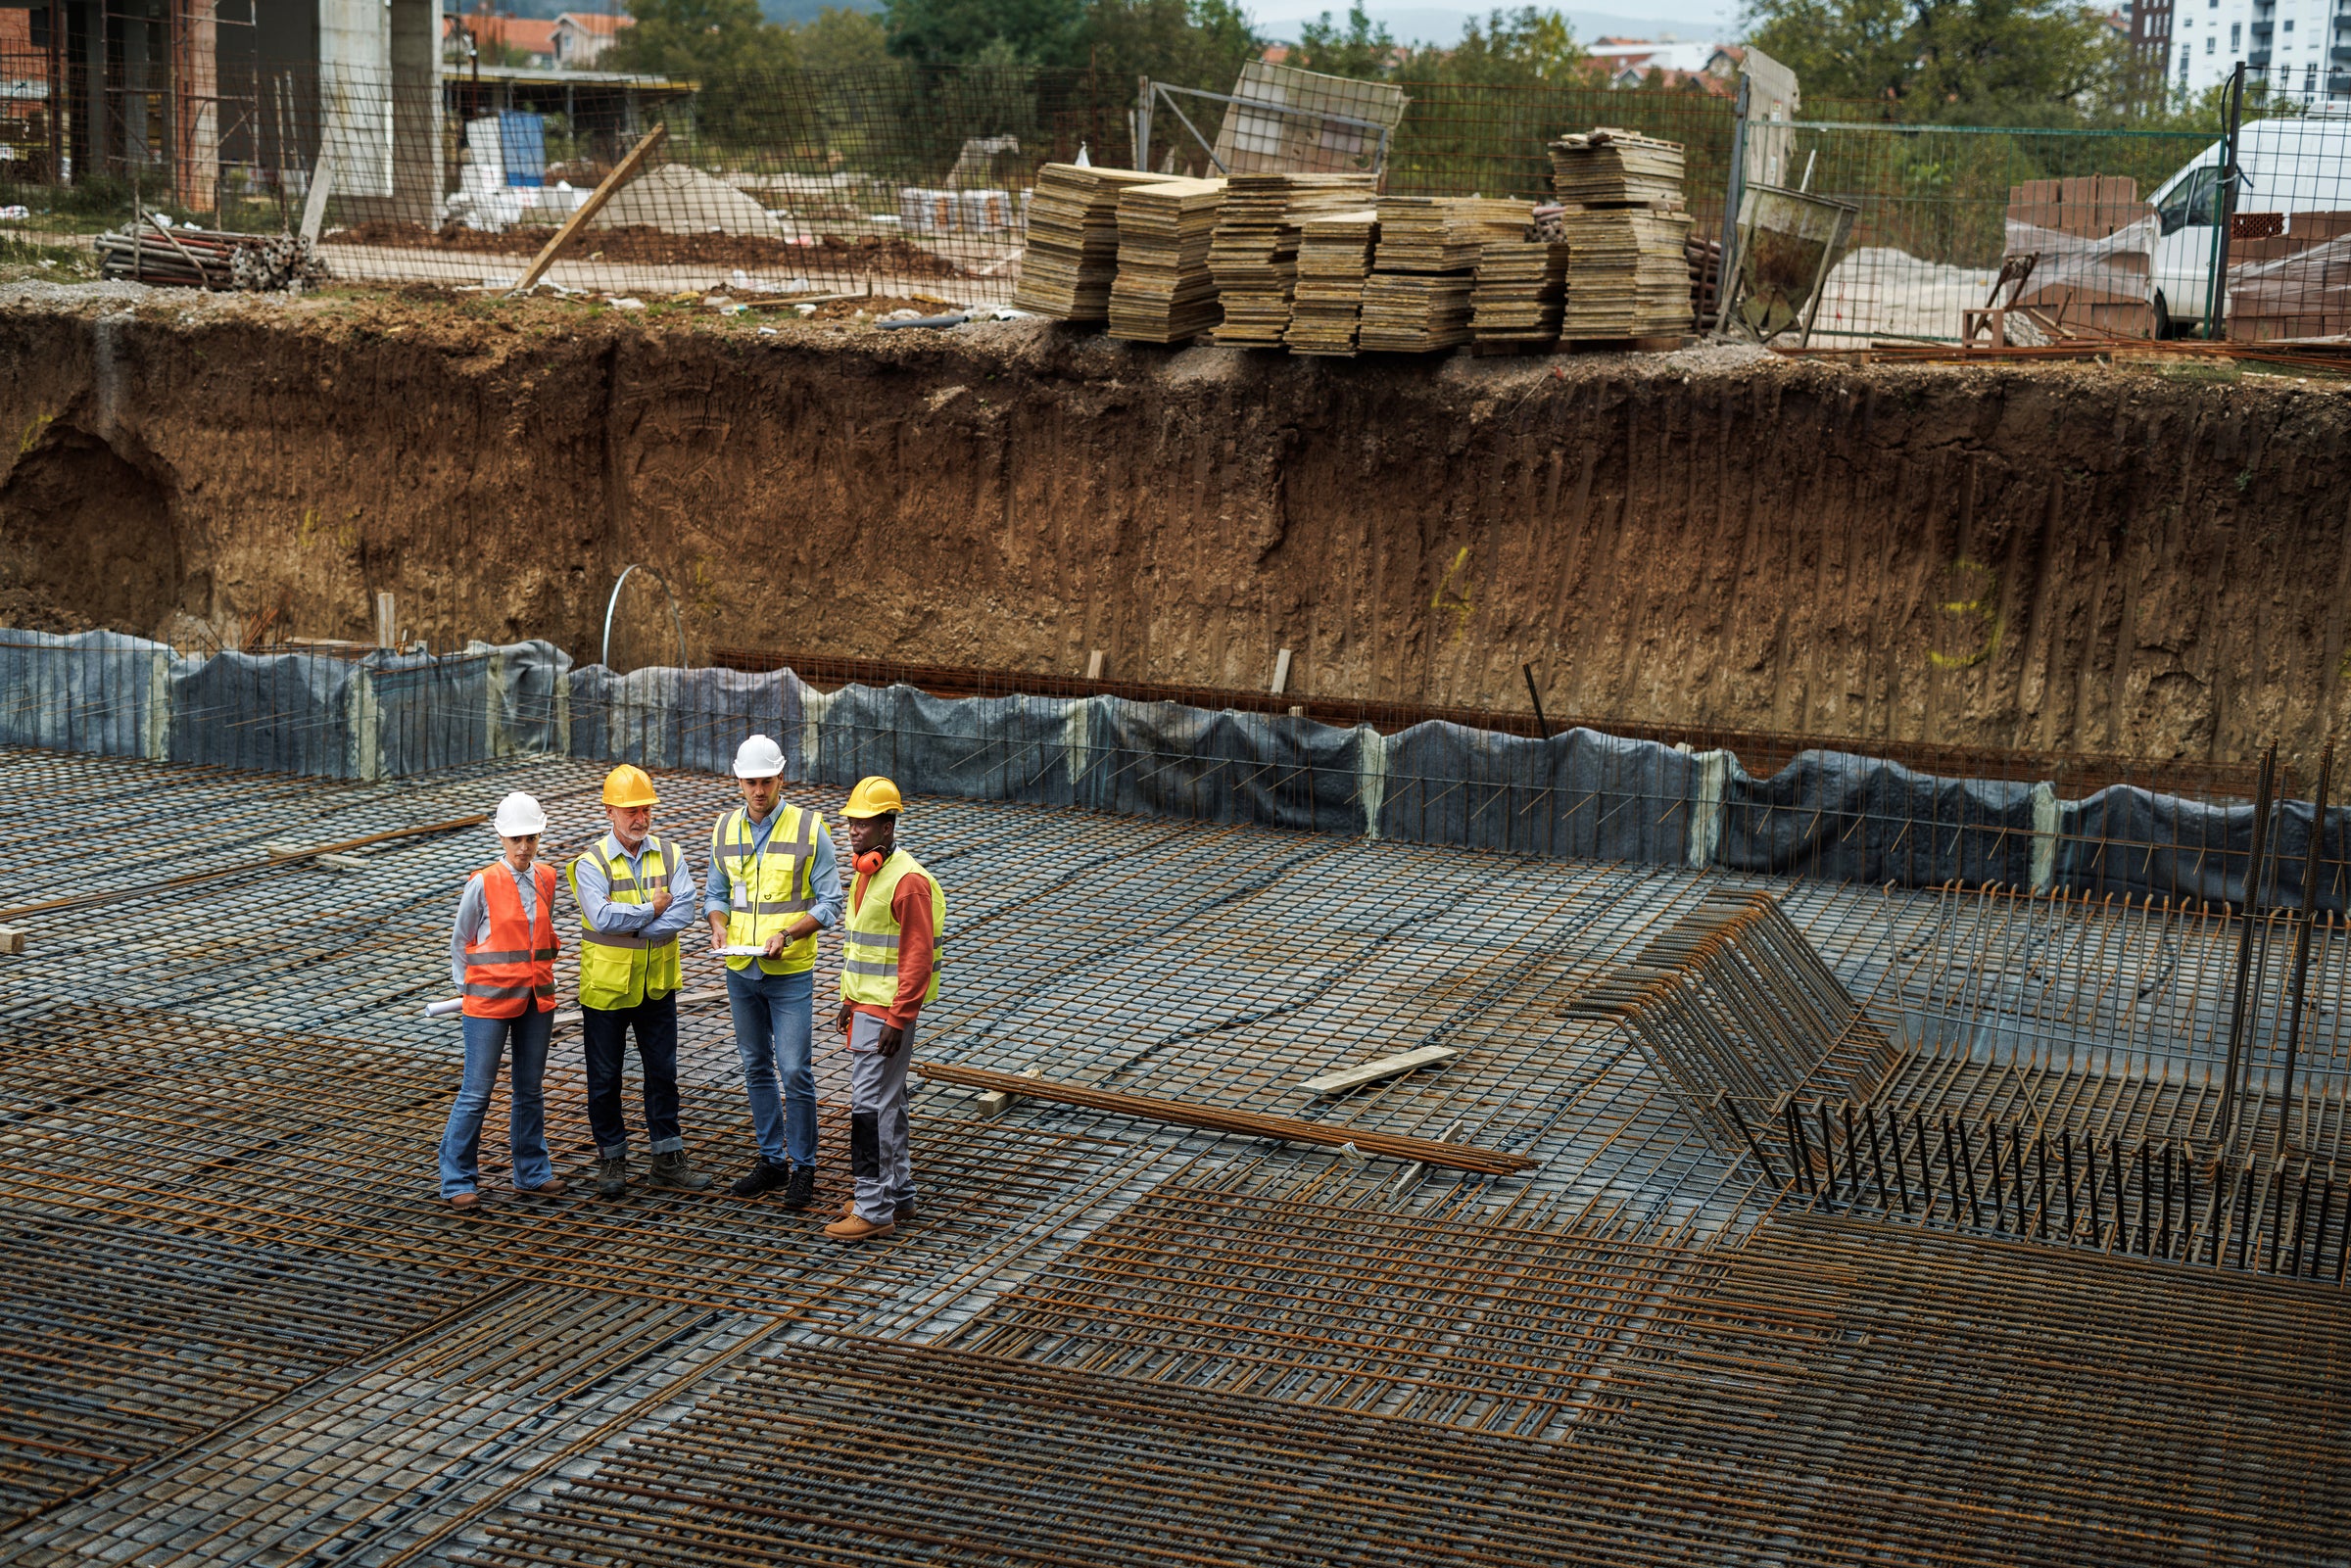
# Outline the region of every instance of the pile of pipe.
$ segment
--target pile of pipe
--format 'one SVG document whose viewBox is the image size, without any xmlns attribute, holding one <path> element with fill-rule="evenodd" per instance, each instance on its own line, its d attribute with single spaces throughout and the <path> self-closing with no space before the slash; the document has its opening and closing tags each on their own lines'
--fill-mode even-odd
<svg viewBox="0 0 2351 1568">
<path fill-rule="evenodd" d="M 103 276 L 160 284 L 194 286 L 211 290 L 294 291 L 324 281 L 330 273 L 310 240 L 292 234 L 261 235 L 167 226 L 152 219 L 99 236 L 96 242 Z"/>
</svg>

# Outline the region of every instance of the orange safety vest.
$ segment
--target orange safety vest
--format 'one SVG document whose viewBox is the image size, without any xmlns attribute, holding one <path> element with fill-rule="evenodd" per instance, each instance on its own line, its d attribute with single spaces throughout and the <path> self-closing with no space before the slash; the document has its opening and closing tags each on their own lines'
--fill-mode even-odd
<svg viewBox="0 0 2351 1568">
<path fill-rule="evenodd" d="M 552 909 L 557 878 L 552 868 L 542 863 L 532 866 L 536 896 L 536 918 L 527 920 L 510 871 L 503 861 L 475 875 L 483 885 L 488 923 L 486 934 L 466 946 L 462 1013 L 478 1018 L 516 1018 L 533 998 L 540 1013 L 555 1008 L 553 962 L 558 952 Z"/>
</svg>

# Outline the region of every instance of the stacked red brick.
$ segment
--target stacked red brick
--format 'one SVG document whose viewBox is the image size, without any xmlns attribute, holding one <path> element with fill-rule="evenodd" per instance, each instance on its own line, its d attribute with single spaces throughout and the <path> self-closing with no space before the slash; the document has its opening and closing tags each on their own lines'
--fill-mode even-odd
<svg viewBox="0 0 2351 1568">
<path fill-rule="evenodd" d="M 2351 333 L 2351 211 L 2282 214 L 2239 213 L 2231 232 L 2227 336 L 2233 341 L 2258 342 L 2341 337 Z"/>
<path fill-rule="evenodd" d="M 2135 180 L 2125 176 L 2086 176 L 2056 180 L 2028 181 L 2012 188 L 2006 214 L 2007 250 L 2012 255 L 2030 252 L 2041 257 L 2016 305 L 2035 312 L 2068 336 L 2144 338 L 2153 336 L 2151 262 L 2155 233 L 2153 209 L 2137 195 Z"/>
</svg>

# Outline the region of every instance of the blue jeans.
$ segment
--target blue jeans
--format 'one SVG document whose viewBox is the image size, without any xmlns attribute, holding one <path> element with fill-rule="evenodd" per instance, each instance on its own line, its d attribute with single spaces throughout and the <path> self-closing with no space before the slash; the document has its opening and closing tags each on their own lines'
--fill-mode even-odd
<svg viewBox="0 0 2351 1568">
<path fill-rule="evenodd" d="M 817 1155 L 817 1109 L 811 1059 L 813 974 L 776 974 L 762 973 L 755 960 L 744 970 L 728 970 L 727 984 L 738 1052 L 760 1156 L 773 1164 L 786 1162 L 813 1168 Z"/>
<path fill-rule="evenodd" d="M 542 1087 L 553 1014 L 533 1009 L 513 1019 L 463 1018 L 465 1053 L 462 1081 L 438 1151 L 442 1196 L 475 1191 L 478 1177 L 477 1156 L 481 1131 L 503 1055 L 511 1044 L 510 1100 L 510 1139 L 513 1186 L 526 1191 L 545 1185 L 553 1175 L 545 1134 Z"/>
</svg>

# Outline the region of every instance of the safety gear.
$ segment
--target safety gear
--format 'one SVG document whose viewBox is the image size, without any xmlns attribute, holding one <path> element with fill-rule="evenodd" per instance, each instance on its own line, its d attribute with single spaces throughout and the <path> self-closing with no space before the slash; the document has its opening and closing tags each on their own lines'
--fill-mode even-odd
<svg viewBox="0 0 2351 1568">
<path fill-rule="evenodd" d="M 652 1158 L 652 1168 L 647 1184 L 659 1188 L 688 1191 L 702 1191 L 711 1185 L 711 1177 L 693 1170 L 686 1155 L 681 1150 L 655 1154 Z"/>
<path fill-rule="evenodd" d="M 547 824 L 546 816 L 538 801 L 529 793 L 517 791 L 507 794 L 500 803 L 493 818 L 496 832 L 504 837 L 520 837 L 544 833 Z"/>
<path fill-rule="evenodd" d="M 908 1223 L 916 1217 L 916 1208 L 912 1202 L 895 1206 L 892 1215 L 892 1223 Z M 842 1219 L 855 1215 L 855 1198 L 843 1200 L 840 1212 Z"/>
<path fill-rule="evenodd" d="M 855 1243 L 888 1238 L 894 1234 L 894 1223 L 876 1224 L 852 1213 L 847 1217 L 824 1226 L 824 1235 L 839 1242 Z"/>
<path fill-rule="evenodd" d="M 883 850 L 869 850 L 854 857 L 854 870 L 863 875 L 870 876 L 880 871 L 888 858 Z"/>
<path fill-rule="evenodd" d="M 754 855 L 755 826 L 742 807 L 728 813 L 714 825 L 711 849 L 713 863 L 724 870 L 731 885 L 731 910 L 727 929 L 727 945 L 761 945 L 814 906 L 813 872 L 816 835 L 823 823 L 817 812 L 783 803 L 765 845 Z M 816 938 L 813 930 L 772 958 L 730 957 L 727 967 L 740 971 L 756 962 L 765 974 L 807 973 L 815 964 Z"/>
<path fill-rule="evenodd" d="M 860 780 L 851 791 L 841 812 L 845 818 L 868 819 L 882 816 L 903 814 L 903 803 L 897 787 L 891 780 L 878 776 L 870 776 Z"/>
<path fill-rule="evenodd" d="M 580 896 L 579 868 L 584 861 L 593 860 L 604 875 L 609 902 L 633 905 L 649 903 L 655 892 L 669 885 L 674 869 L 684 858 L 674 843 L 648 834 L 640 862 L 642 878 L 625 859 L 608 856 L 604 836 L 569 864 L 567 876 L 575 904 L 582 907 L 579 992 L 581 1006 L 605 1011 L 632 1008 L 645 1001 L 670 995 L 682 987 L 682 960 L 677 936 L 652 946 L 642 933 L 602 933 L 588 923 Z"/>
<path fill-rule="evenodd" d="M 732 1195 L 739 1198 L 751 1198 L 787 1184 L 791 1177 L 792 1167 L 788 1163 L 770 1162 L 762 1158 L 751 1169 L 733 1183 L 730 1188 Z"/>
<path fill-rule="evenodd" d="M 511 871 L 503 861 L 476 874 L 483 887 L 488 918 L 486 931 L 465 949 L 462 1011 L 466 1016 L 481 1018 L 517 1018 L 533 1005 L 542 1013 L 555 1007 L 553 963 L 558 951 L 552 914 L 556 878 L 551 866 L 532 865 L 536 908 L 527 919 Z"/>
<path fill-rule="evenodd" d="M 784 756 L 777 742 L 764 735 L 753 735 L 744 740 L 739 748 L 733 767 L 734 775 L 740 779 L 760 779 L 778 777 L 786 768 Z"/>
<path fill-rule="evenodd" d="M 627 1164 L 625 1156 L 597 1160 L 595 1183 L 598 1195 L 602 1198 L 616 1198 L 624 1195 L 627 1187 Z"/>
<path fill-rule="evenodd" d="M 910 854 L 897 849 L 872 878 L 844 923 L 840 974 L 840 997 L 851 1004 L 890 1007 L 896 1002 L 900 926 L 892 906 L 897 883 L 907 875 L 922 875 L 930 884 L 935 929 L 934 968 L 922 1001 L 927 1003 L 936 998 L 948 948 L 947 910 L 942 888 Z"/>
<path fill-rule="evenodd" d="M 656 805 L 659 798 L 648 774 L 642 769 L 630 764 L 623 764 L 614 768 L 607 776 L 603 784 L 601 799 L 604 806 L 626 808 Z"/>
</svg>

